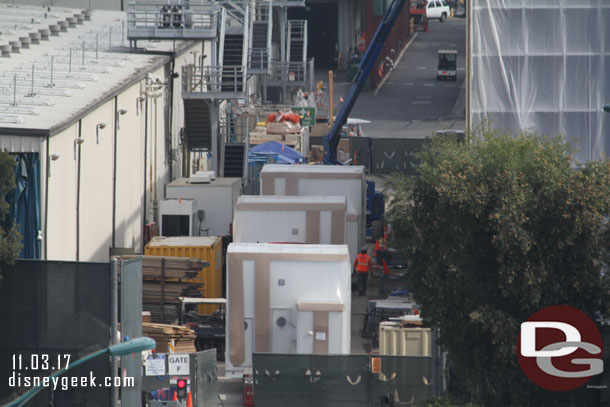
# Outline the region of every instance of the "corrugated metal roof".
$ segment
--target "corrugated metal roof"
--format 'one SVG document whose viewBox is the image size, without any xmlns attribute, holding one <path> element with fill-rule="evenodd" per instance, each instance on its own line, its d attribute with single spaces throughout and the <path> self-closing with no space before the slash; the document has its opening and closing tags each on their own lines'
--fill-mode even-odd
<svg viewBox="0 0 610 407">
<path fill-rule="evenodd" d="M 55 132 L 77 120 L 89 108 L 110 97 L 135 79 L 144 75 L 166 60 L 167 56 L 131 51 L 127 40 L 126 13 L 118 11 L 88 11 L 68 8 L 9 5 L 0 5 L 0 51 L 4 55 L 0 60 L 0 134 L 23 134 L 26 129 L 33 133 L 46 134 Z M 157 52 L 170 52 L 175 48 L 172 41 L 158 42 L 138 41 L 138 47 Z M 176 49 L 183 49 L 189 44 L 181 42 L 176 44 Z"/>
</svg>

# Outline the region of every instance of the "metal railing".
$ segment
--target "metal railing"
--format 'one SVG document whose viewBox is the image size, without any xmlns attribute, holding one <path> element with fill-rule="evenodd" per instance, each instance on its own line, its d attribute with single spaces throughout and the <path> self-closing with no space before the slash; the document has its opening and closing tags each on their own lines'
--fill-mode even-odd
<svg viewBox="0 0 610 407">
<path fill-rule="evenodd" d="M 269 70 L 270 54 L 268 49 L 256 48 L 250 48 L 248 51 L 248 68 L 255 70 Z"/>
<path fill-rule="evenodd" d="M 305 0 L 273 0 L 273 6 L 286 7 L 304 7 L 305 5 Z"/>
<path fill-rule="evenodd" d="M 307 66 L 306 62 L 294 62 L 272 61 L 271 64 L 271 72 L 269 76 L 269 82 L 280 82 L 290 84 L 291 82 L 304 83 L 307 79 Z"/>
<path fill-rule="evenodd" d="M 287 23 L 288 38 L 295 40 L 305 40 L 307 36 L 307 20 L 288 20 Z"/>
<path fill-rule="evenodd" d="M 270 5 L 273 3 L 270 1 L 260 1 L 256 3 L 254 21 L 261 22 L 268 22 L 270 19 Z"/>
<path fill-rule="evenodd" d="M 127 35 L 129 39 L 160 38 L 212 38 L 216 35 L 220 6 L 213 3 L 201 3 L 189 2 L 188 6 L 180 0 L 163 2 L 157 1 L 136 2 L 128 4 L 127 13 L 128 23 Z"/>
<path fill-rule="evenodd" d="M 246 86 L 245 85 L 246 78 L 244 66 L 195 66 L 190 64 L 182 67 L 182 93 L 214 93 L 223 92 L 236 94 L 245 93 Z"/>
</svg>

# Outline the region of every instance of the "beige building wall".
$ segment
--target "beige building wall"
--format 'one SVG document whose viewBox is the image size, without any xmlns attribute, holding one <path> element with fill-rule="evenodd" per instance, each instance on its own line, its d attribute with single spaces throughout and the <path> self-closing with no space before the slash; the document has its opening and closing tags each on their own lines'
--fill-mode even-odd
<svg viewBox="0 0 610 407">
<path fill-rule="evenodd" d="M 152 77 L 158 77 L 165 85 L 156 99 L 151 94 L 146 99 L 145 78 L 114 95 L 81 119 L 81 137 L 85 140 L 81 145 L 79 211 L 77 216 L 78 148 L 73 144 L 79 133 L 79 121 L 49 138 L 49 154 L 60 154 L 60 159 L 50 162 L 47 217 L 47 260 L 77 260 L 84 261 L 108 261 L 110 248 L 113 243 L 113 184 L 115 144 L 115 112 L 125 109 L 126 113 L 119 116 L 116 134 L 116 190 L 114 247 L 131 248 L 137 253 L 142 253 L 144 215 L 147 223 L 158 220 L 154 208 L 164 196 L 164 184 L 181 176 L 182 150 L 179 140 L 180 129 L 184 126 L 184 110 L 181 95 L 181 77 L 172 79 L 169 63 L 151 72 Z M 174 71 L 180 74 L 183 64 L 192 63 L 192 50 L 202 51 L 200 42 L 176 58 Z M 45 159 L 41 157 L 41 173 L 43 180 L 41 184 L 42 204 L 41 213 L 45 214 L 44 199 L 46 170 Z M 107 125 L 99 131 L 99 145 L 96 141 L 96 126 L 102 122 Z M 173 80 L 173 101 L 169 100 L 169 83 Z M 168 121 L 169 103 L 172 103 L 171 130 Z M 46 141 L 42 145 L 41 156 L 45 155 Z M 79 222 L 79 236 L 77 245 L 77 218 Z M 145 101 L 138 101 L 143 96 Z"/>
</svg>

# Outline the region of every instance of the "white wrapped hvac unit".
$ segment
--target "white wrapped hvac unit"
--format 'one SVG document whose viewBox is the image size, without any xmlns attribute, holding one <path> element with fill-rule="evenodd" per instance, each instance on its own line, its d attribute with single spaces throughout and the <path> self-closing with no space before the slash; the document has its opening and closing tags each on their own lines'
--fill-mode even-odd
<svg viewBox="0 0 610 407">
<path fill-rule="evenodd" d="M 346 197 L 305 197 L 283 196 L 244 196 L 239 197 L 236 207 L 233 223 L 233 242 L 260 243 L 275 242 L 321 244 L 346 244 Z M 359 249 L 356 247 L 349 247 L 350 251 Z"/>
<path fill-rule="evenodd" d="M 314 196 L 344 196 L 347 200 L 347 228 L 348 244 L 350 248 L 350 257 L 353 261 L 359 252 L 353 252 L 352 248 L 360 248 L 365 243 L 366 211 L 366 185 L 364 173 L 365 167 L 361 166 L 300 165 L 288 165 L 268 164 L 263 167 L 260 177 L 261 195 Z"/>
<path fill-rule="evenodd" d="M 199 236 L 224 236 L 229 234 L 235 205 L 241 192 L 241 178 L 215 178 L 208 183 L 200 184 L 198 183 L 192 184 L 189 179 L 184 178 L 180 178 L 166 185 L 166 194 L 168 198 L 183 198 L 194 199 L 197 204 L 197 209 L 204 211 L 200 229 L 195 231 L 194 235 Z"/>
<path fill-rule="evenodd" d="M 350 354 L 351 282 L 351 268 L 347 245 L 310 245 L 231 243 L 227 252 L 227 301 L 226 368 L 227 376 L 238 377 L 242 375 L 244 367 L 252 367 L 252 352 L 266 352 L 288 354 Z"/>
</svg>

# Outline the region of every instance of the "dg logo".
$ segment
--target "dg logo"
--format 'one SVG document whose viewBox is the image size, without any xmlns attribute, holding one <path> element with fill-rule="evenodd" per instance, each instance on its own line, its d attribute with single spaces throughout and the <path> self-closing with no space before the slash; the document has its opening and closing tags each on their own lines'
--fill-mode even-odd
<svg viewBox="0 0 610 407">
<path fill-rule="evenodd" d="M 549 306 L 535 313 L 525 322 L 521 323 L 521 329 L 517 345 L 518 362 L 523 371 L 532 382 L 545 389 L 553 391 L 566 391 L 574 389 L 583 385 L 593 376 L 603 373 L 602 348 L 602 340 L 600 332 L 594 321 L 581 311 L 569 306 Z"/>
</svg>

